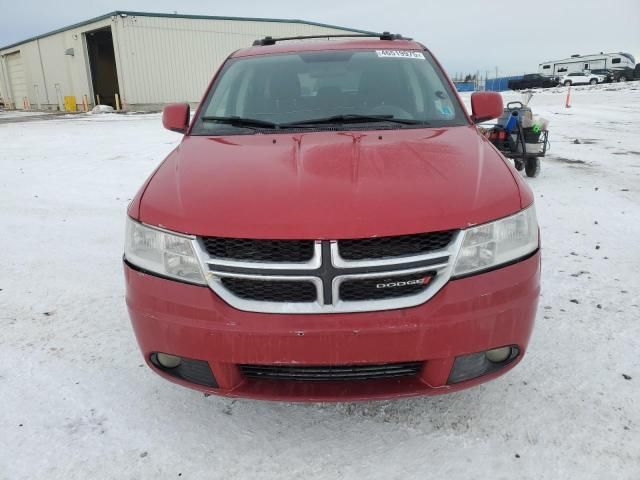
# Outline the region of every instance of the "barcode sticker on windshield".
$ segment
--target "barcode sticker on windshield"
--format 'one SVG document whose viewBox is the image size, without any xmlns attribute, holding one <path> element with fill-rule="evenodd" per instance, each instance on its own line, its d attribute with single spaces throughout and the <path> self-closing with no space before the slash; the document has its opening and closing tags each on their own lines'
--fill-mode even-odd
<svg viewBox="0 0 640 480">
<path fill-rule="evenodd" d="M 376 50 L 378 57 L 385 57 L 402 58 L 417 59 L 426 60 L 422 52 L 415 51 L 401 50 Z"/>
</svg>

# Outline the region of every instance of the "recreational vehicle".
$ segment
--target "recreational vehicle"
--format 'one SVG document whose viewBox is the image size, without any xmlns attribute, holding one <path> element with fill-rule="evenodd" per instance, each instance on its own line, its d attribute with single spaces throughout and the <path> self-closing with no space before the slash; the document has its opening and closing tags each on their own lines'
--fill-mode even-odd
<svg viewBox="0 0 640 480">
<path fill-rule="evenodd" d="M 545 76 L 562 76 L 571 73 L 579 73 L 585 70 L 604 69 L 618 70 L 631 69 L 635 68 L 635 58 L 629 53 L 618 52 L 616 53 L 604 53 L 589 55 L 573 55 L 569 58 L 553 61 L 546 62 L 539 64 L 539 73 Z"/>
</svg>

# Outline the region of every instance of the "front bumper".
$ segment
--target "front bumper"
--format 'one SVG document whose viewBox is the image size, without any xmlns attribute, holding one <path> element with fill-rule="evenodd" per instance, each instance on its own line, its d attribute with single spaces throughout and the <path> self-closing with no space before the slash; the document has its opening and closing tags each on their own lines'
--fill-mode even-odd
<svg viewBox="0 0 640 480">
<path fill-rule="evenodd" d="M 429 302 L 413 308 L 363 313 L 328 314 L 272 314 L 245 312 L 229 306 L 207 287 L 189 285 L 138 272 L 125 264 L 126 299 L 134 331 L 147 364 L 159 374 L 170 380 L 208 393 L 239 397 L 300 401 L 336 401 L 386 398 L 445 393 L 482 383 L 507 371 L 519 362 L 525 352 L 533 326 L 539 296 L 540 256 L 539 251 L 530 258 L 497 270 L 449 282 Z M 411 362 L 423 362 L 419 374 L 411 377 L 366 380 L 317 382 L 244 378 L 237 365 L 348 365 Z M 452 385 L 447 384 L 454 360 L 458 356 L 491 349 L 506 345 L 516 345 L 520 354 L 509 365 L 494 373 Z M 150 360 L 155 351 L 208 361 L 219 388 L 206 387 L 178 379 L 157 368 Z"/>
</svg>

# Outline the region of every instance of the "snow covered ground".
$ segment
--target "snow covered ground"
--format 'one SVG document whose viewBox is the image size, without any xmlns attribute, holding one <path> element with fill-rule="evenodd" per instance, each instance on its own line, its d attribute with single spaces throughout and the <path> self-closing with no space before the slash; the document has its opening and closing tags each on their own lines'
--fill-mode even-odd
<svg viewBox="0 0 640 480">
<path fill-rule="evenodd" d="M 55 114 L 60 115 L 56 112 L 36 111 L 25 111 L 17 110 L 9 111 L 0 109 L 0 123 L 9 123 L 34 120 L 37 118 L 47 118 L 47 116 Z"/>
<path fill-rule="evenodd" d="M 0 125 L 0 479 L 176 478 L 197 479 L 414 479 L 640 479 L 640 124 L 640 81 L 636 84 L 574 88 L 571 109 L 564 109 L 564 89 L 535 94 L 531 103 L 534 112 L 551 119 L 551 148 L 538 178 L 527 180 L 535 191 L 543 239 L 543 290 L 536 326 L 526 360 L 506 376 L 471 390 L 439 397 L 352 404 L 287 404 L 207 397 L 164 381 L 144 366 L 125 311 L 121 262 L 125 207 L 141 183 L 180 137 L 161 128 L 159 115 L 83 115 Z"/>
<path fill-rule="evenodd" d="M 35 111 L 8 110 L 4 110 L 0 108 L 0 119 L 6 119 L 11 118 L 11 119 L 27 117 L 40 116 L 50 114 L 53 112 Z"/>
</svg>

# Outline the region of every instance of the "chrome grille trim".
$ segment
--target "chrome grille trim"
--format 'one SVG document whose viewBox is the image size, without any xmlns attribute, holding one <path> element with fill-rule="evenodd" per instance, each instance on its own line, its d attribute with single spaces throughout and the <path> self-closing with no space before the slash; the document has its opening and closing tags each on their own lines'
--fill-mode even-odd
<svg viewBox="0 0 640 480">
<path fill-rule="evenodd" d="M 463 232 L 457 231 L 447 248 L 421 255 L 371 260 L 348 261 L 341 258 L 339 254 L 336 241 L 324 242 L 326 252 L 323 266 L 323 242 L 315 241 L 313 258 L 309 262 L 299 263 L 277 263 L 234 261 L 210 257 L 199 238 L 192 239 L 193 247 L 205 273 L 205 277 L 210 288 L 228 304 L 240 310 L 252 312 L 294 314 L 319 314 L 379 311 L 411 307 L 423 304 L 435 295 L 450 279 L 455 261 L 463 239 Z M 390 299 L 357 301 L 342 301 L 339 297 L 340 283 L 352 279 L 398 276 L 419 272 L 431 273 L 435 276 L 426 289 L 419 293 Z M 249 300 L 240 298 L 224 287 L 221 279 L 225 277 L 244 278 L 265 281 L 271 280 L 312 282 L 317 288 L 317 299 L 313 302 L 297 302 L 293 303 Z M 329 269 L 330 279 L 322 279 L 323 269 Z M 332 299 L 330 303 L 325 302 L 327 295 Z"/>
<path fill-rule="evenodd" d="M 394 257 L 372 260 L 345 260 L 340 255 L 337 241 L 331 241 L 331 255 L 332 263 L 335 267 L 347 269 L 350 268 L 362 268 L 383 266 L 396 267 L 400 267 L 408 263 L 424 261 L 442 257 L 447 254 L 448 250 L 441 250 L 425 254 L 401 257 Z M 456 242 L 453 240 L 452 244 Z"/>
<path fill-rule="evenodd" d="M 240 274 L 210 270 L 206 274 L 207 280 L 213 291 L 229 304 L 241 310 L 254 312 L 287 313 L 322 313 L 322 294 L 323 286 L 320 278 L 311 276 L 290 276 L 258 275 Z M 301 281 L 312 282 L 316 287 L 318 293 L 316 302 L 292 303 L 274 302 L 249 300 L 238 297 L 226 288 L 221 281 L 224 277 L 241 278 L 264 281 L 278 280 L 291 281 Z M 303 312 L 299 311 L 301 306 L 310 310 Z"/>
<path fill-rule="evenodd" d="M 340 312 L 360 312 L 380 310 L 384 310 L 414 306 L 424 303 L 430 298 L 447 282 L 449 277 L 445 278 L 444 271 L 448 265 L 447 263 L 442 263 L 428 268 L 422 267 L 410 269 L 398 270 L 369 274 L 348 274 L 334 278 L 332 286 L 334 302 L 333 306 Z M 435 272 L 434 278 L 423 292 L 392 299 L 357 301 L 344 301 L 339 299 L 339 292 L 340 286 L 344 281 L 356 279 L 377 278 L 383 278 L 395 276 L 402 276 L 413 273 L 418 273 L 420 272 Z M 402 305 L 392 305 L 398 303 Z"/>
<path fill-rule="evenodd" d="M 238 260 L 231 260 L 210 256 L 204 245 L 202 238 L 196 238 L 197 247 L 196 252 L 201 262 L 213 265 L 217 265 L 227 267 L 245 268 L 250 267 L 274 270 L 308 270 L 320 268 L 321 263 L 321 241 L 315 241 L 314 246 L 314 256 L 307 262 L 302 262 L 290 263 L 276 262 L 272 263 L 268 262 L 253 262 Z"/>
</svg>

